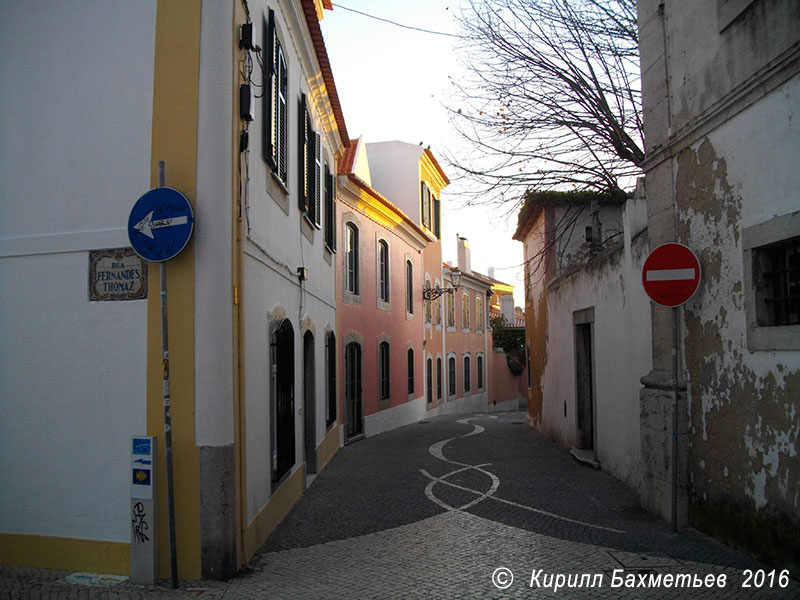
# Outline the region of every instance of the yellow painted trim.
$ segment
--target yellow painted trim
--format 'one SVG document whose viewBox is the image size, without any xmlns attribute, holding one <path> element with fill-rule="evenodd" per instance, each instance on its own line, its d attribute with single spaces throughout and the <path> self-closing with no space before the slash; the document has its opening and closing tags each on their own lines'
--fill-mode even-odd
<svg viewBox="0 0 800 600">
<path fill-rule="evenodd" d="M 199 58 L 202 3 L 191 0 L 169 0 L 157 2 L 155 38 L 151 156 L 151 186 L 157 186 L 157 164 L 160 159 L 166 163 L 166 185 L 182 191 L 193 205 L 196 194 Z M 172 433 L 178 575 L 182 579 L 198 579 L 201 575 L 201 544 L 199 451 L 195 443 L 194 414 L 194 332 L 195 256 L 194 243 L 190 242 L 181 254 L 168 262 L 167 274 Z M 147 434 L 159 436 L 158 505 L 158 536 L 159 576 L 169 577 L 169 550 L 164 448 L 160 296 L 157 282 L 148 296 L 147 394 Z"/>
<path fill-rule="evenodd" d="M 232 137 L 231 141 L 232 163 L 236 167 L 232 173 L 232 188 L 234 195 L 231 200 L 232 216 L 232 285 L 233 303 L 232 307 L 233 347 L 233 391 L 234 437 L 236 464 L 235 470 L 236 492 L 236 540 L 237 562 L 239 566 L 246 564 L 249 558 L 245 553 L 244 539 L 247 526 L 247 504 L 246 451 L 245 370 L 244 291 L 244 229 L 243 216 L 244 178 L 241 172 L 241 156 L 239 148 L 239 129 L 242 123 L 238 110 L 238 90 L 244 79 L 238 65 L 242 51 L 239 47 L 235 35 L 231 41 L 233 61 L 231 65 L 232 81 Z M 234 3 L 234 31 L 239 31 L 239 26 L 247 21 L 242 3 Z"/>
<path fill-rule="evenodd" d="M 251 558 L 285 516 L 289 513 L 292 507 L 303 494 L 305 490 L 305 465 L 299 468 L 279 487 L 270 500 L 253 520 L 249 523 L 245 533 L 244 540 L 245 554 L 247 559 Z"/>
<path fill-rule="evenodd" d="M 336 426 L 332 427 L 318 446 L 317 451 L 318 471 L 322 470 L 332 458 L 339 448 L 339 425 L 337 424 Z"/>
<path fill-rule="evenodd" d="M 15 566 L 43 568 L 70 571 L 78 571 L 122 575 L 130 575 L 130 543 L 47 536 L 0 533 L 0 564 Z"/>
</svg>

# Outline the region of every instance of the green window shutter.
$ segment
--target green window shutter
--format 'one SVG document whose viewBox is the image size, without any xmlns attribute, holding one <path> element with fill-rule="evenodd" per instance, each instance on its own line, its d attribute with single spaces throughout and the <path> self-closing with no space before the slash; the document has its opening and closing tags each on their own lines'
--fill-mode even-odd
<svg viewBox="0 0 800 600">
<path fill-rule="evenodd" d="M 278 93 L 278 117 L 276 126 L 277 132 L 277 163 L 278 175 L 282 182 L 287 182 L 287 162 L 286 158 L 287 140 L 287 96 L 288 86 L 287 79 L 288 75 L 285 60 L 282 49 L 276 39 L 278 64 L 277 70 L 278 74 L 278 83 L 277 87 Z"/>
<path fill-rule="evenodd" d="M 440 200 L 435 198 L 434 197 L 433 204 L 434 209 L 433 216 L 433 229 L 434 233 L 437 238 L 441 238 L 440 221 Z"/>
</svg>

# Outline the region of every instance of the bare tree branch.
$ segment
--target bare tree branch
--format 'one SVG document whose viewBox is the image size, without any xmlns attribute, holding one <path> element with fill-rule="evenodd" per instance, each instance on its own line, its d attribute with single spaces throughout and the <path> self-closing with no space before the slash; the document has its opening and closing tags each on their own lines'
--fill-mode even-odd
<svg viewBox="0 0 800 600">
<path fill-rule="evenodd" d="M 644 158 L 635 0 L 468 0 L 459 17 L 463 52 L 462 61 L 468 74 L 464 81 L 453 81 L 454 95 L 449 107 L 453 127 L 473 148 L 468 154 L 445 156 L 460 175 L 474 183 L 472 202 L 521 202 L 526 190 L 569 189 L 618 192 L 638 174 Z"/>
</svg>

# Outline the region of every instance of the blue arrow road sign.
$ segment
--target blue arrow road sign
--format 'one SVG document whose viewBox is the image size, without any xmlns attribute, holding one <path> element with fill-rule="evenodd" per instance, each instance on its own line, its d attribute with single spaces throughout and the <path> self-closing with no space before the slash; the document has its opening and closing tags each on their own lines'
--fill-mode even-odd
<svg viewBox="0 0 800 600">
<path fill-rule="evenodd" d="M 137 254 L 148 261 L 161 262 L 174 258 L 187 244 L 192 234 L 194 220 L 192 208 L 187 199 L 180 191 L 167 187 L 159 187 L 149 191 L 138 199 L 131 211 L 128 222 L 128 235 L 132 247 Z"/>
</svg>

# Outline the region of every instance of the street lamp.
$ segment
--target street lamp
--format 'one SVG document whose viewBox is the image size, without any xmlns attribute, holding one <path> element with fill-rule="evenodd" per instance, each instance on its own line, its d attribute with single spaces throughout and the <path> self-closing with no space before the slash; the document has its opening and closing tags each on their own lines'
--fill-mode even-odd
<svg viewBox="0 0 800 600">
<path fill-rule="evenodd" d="M 436 288 L 427 288 L 423 287 L 423 300 L 428 301 L 432 301 L 438 298 L 446 292 L 448 291 L 448 288 L 441 288 L 437 286 Z M 450 272 L 450 280 L 454 289 L 457 289 L 460 285 L 460 283 L 462 274 L 459 268 L 453 268 Z"/>
</svg>

